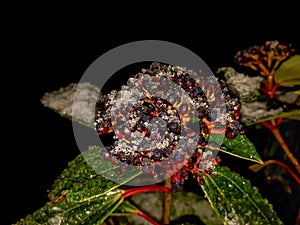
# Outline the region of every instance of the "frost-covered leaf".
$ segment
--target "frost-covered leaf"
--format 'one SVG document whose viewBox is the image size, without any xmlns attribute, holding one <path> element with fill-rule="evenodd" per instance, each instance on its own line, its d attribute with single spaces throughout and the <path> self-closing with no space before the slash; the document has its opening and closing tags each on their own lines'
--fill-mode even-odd
<svg viewBox="0 0 300 225">
<path fill-rule="evenodd" d="M 297 92 L 293 91 L 278 91 L 276 92 L 275 93 L 275 98 L 284 103 L 291 104 L 297 103 L 295 102 L 299 99 L 299 95 L 298 97 Z"/>
<path fill-rule="evenodd" d="M 259 123 L 264 121 L 268 121 L 273 119 L 282 118 L 294 120 L 300 120 L 300 110 L 298 109 L 293 110 L 288 112 L 281 112 L 277 114 L 270 116 L 261 118 L 254 121 L 248 122 L 246 122 L 246 125 L 251 125 Z"/>
<path fill-rule="evenodd" d="M 54 110 L 64 117 L 72 120 L 89 127 L 94 128 L 95 108 L 96 102 L 100 92 L 99 88 L 91 84 L 86 82 L 87 83 L 78 83 L 80 84 L 73 83 L 67 86 L 68 87 L 63 87 L 57 90 L 52 92 L 46 93 L 44 95 L 41 99 L 41 101 L 44 106 Z"/>
<path fill-rule="evenodd" d="M 223 72 L 224 72 L 224 76 L 231 92 L 238 95 L 242 101 L 249 102 L 255 101 L 258 95 L 259 96 L 259 91 L 258 91 L 262 81 L 263 81 L 263 78 L 259 76 L 253 77 L 237 72 L 234 68 L 230 67 L 221 67 L 223 68 L 219 68 L 218 73 Z"/>
<path fill-rule="evenodd" d="M 243 224 L 263 224 L 276 225 L 283 224 L 278 217 L 271 204 L 267 200 L 262 197 L 257 188 L 252 186 L 250 182 L 236 173 L 231 171 L 227 168 L 217 166 L 213 174 L 207 174 L 203 177 L 205 182 L 204 185 L 200 185 L 211 205 L 214 209 L 223 223 L 228 225 Z"/>
<path fill-rule="evenodd" d="M 300 55 L 297 55 L 293 56 L 281 64 L 279 68 L 275 71 L 274 79 L 276 83 L 277 83 L 281 86 L 287 87 L 291 87 L 296 85 L 300 85 Z"/>
<path fill-rule="evenodd" d="M 281 107 L 274 109 L 268 109 L 267 102 L 260 102 L 257 101 L 249 103 L 243 102 L 240 110 L 242 117 L 241 116 L 241 121 L 246 124 L 252 123 L 252 122 L 260 120 L 264 120 L 264 118 L 266 118 L 276 116 L 280 113 L 283 112 L 283 108 Z"/>
</svg>

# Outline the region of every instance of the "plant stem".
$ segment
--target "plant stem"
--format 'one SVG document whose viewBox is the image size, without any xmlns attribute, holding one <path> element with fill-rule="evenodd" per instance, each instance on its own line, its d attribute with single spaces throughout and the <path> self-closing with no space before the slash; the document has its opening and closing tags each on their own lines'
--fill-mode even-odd
<svg viewBox="0 0 300 225">
<path fill-rule="evenodd" d="M 150 186 L 145 186 L 133 188 L 125 190 L 122 196 L 125 198 L 136 194 L 148 192 L 170 192 L 170 189 L 164 186 L 158 185 L 148 185 Z"/>
<path fill-rule="evenodd" d="M 137 215 L 142 217 L 154 225 L 161 225 L 159 223 L 152 218 L 150 217 L 146 214 L 139 210 L 139 211 L 136 212 Z"/>
<path fill-rule="evenodd" d="M 162 224 L 164 225 L 168 225 L 170 222 L 170 212 L 172 200 L 172 193 L 170 192 L 165 192 L 163 198 L 163 207 Z M 171 177 L 170 177 L 165 180 L 165 187 L 169 189 L 169 191 L 172 187 L 171 181 Z"/>
<path fill-rule="evenodd" d="M 253 171 L 253 172 L 257 172 L 264 168 L 265 167 L 270 164 L 276 164 L 284 168 L 300 186 L 300 179 L 297 175 L 289 166 L 282 162 L 278 160 L 272 159 L 270 160 L 264 161 L 264 163 L 262 164 L 254 164 L 250 166 L 249 165 L 249 169 Z"/>
<path fill-rule="evenodd" d="M 271 131 L 283 149 L 288 157 L 294 165 L 299 174 L 300 174 L 300 165 L 298 161 L 291 151 L 290 150 L 284 140 L 280 133 L 278 127 L 277 129 L 271 130 Z"/>
<path fill-rule="evenodd" d="M 280 165 L 282 167 L 287 170 L 290 174 L 300 186 L 300 179 L 292 170 L 292 169 L 282 162 L 278 160 L 269 160 L 265 163 L 268 164 L 272 163 Z"/>
<path fill-rule="evenodd" d="M 295 167 L 298 173 L 300 174 L 300 165 L 297 159 L 293 154 L 287 145 L 279 131 L 279 129 L 278 125 L 274 126 L 275 125 L 271 125 L 275 122 L 273 121 L 270 123 L 266 121 L 264 121 L 261 123 L 271 131 L 278 142 L 281 146 L 285 153 L 288 157 Z"/>
</svg>

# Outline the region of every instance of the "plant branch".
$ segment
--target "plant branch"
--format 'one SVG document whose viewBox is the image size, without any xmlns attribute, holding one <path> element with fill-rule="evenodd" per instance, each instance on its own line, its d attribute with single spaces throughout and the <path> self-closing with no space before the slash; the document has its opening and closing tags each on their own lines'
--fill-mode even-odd
<svg viewBox="0 0 300 225">
<path fill-rule="evenodd" d="M 161 225 L 159 223 L 152 218 L 150 217 L 146 214 L 139 210 L 139 211 L 136 212 L 137 215 L 145 219 L 154 225 Z"/>
<path fill-rule="evenodd" d="M 164 186 L 160 185 L 148 185 L 150 186 L 145 186 L 133 188 L 125 190 L 122 196 L 124 198 L 137 194 L 141 193 L 152 192 L 170 192 L 171 189 L 168 188 Z"/>
<path fill-rule="evenodd" d="M 170 222 L 170 213 L 172 198 L 172 193 L 170 192 L 165 192 L 163 198 L 163 206 L 162 223 L 164 225 L 168 225 Z M 165 187 L 170 190 L 172 187 L 171 181 L 171 177 L 170 177 L 165 180 Z"/>
<path fill-rule="evenodd" d="M 295 167 L 298 173 L 300 174 L 300 165 L 297 159 L 293 154 L 287 145 L 279 131 L 279 126 L 277 125 L 273 126 L 274 121 L 270 123 L 266 121 L 263 121 L 262 124 L 263 125 L 269 129 L 273 134 L 276 139 L 281 146 L 285 153 L 288 157 Z"/>
<path fill-rule="evenodd" d="M 282 162 L 278 160 L 273 159 L 265 161 L 263 164 L 254 164 L 250 166 L 249 165 L 249 169 L 253 171 L 253 172 L 257 172 L 264 168 L 265 167 L 270 164 L 276 164 L 284 168 L 293 178 L 300 186 L 300 179 L 297 175 L 289 166 Z"/>
</svg>

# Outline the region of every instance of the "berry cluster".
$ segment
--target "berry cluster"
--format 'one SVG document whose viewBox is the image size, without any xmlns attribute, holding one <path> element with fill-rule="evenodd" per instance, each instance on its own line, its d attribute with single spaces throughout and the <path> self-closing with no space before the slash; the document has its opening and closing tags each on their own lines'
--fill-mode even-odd
<svg viewBox="0 0 300 225">
<path fill-rule="evenodd" d="M 152 174 L 154 178 L 163 177 L 167 174 L 172 174 L 172 182 L 174 191 L 181 190 L 184 180 L 188 179 L 189 172 L 201 185 L 204 181 L 200 176 L 212 173 L 216 164 L 220 162 L 220 158 L 214 155 L 209 145 L 209 137 L 212 132 L 218 132 L 225 134 L 227 138 L 232 139 L 243 133 L 242 126 L 238 121 L 240 116 L 240 103 L 238 99 L 231 97 L 225 82 L 209 75 L 201 77 L 192 71 L 187 71 L 183 68 L 159 63 L 152 63 L 149 69 L 144 69 L 139 73 L 129 78 L 127 84 L 122 86 L 120 91 L 113 91 L 100 97 L 96 105 L 96 116 L 95 121 L 96 131 L 99 136 L 108 133 L 113 133 L 114 143 L 105 147 L 107 151 L 102 152 L 104 158 L 110 160 L 114 163 L 120 163 L 124 169 L 128 165 L 134 166 L 138 169 L 142 169 L 147 174 Z M 181 94 L 179 90 L 171 91 L 173 83 L 183 91 Z M 157 93 L 162 93 L 158 96 L 152 95 L 153 91 Z M 182 97 L 184 93 L 188 95 L 189 99 Z M 198 124 L 199 129 L 194 133 L 195 128 Z M 195 114 L 190 113 L 194 108 Z"/>
</svg>

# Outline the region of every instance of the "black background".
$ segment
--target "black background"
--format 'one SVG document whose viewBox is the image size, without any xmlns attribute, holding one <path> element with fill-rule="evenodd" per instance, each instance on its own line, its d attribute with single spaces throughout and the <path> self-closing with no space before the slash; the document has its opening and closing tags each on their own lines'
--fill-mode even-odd
<svg viewBox="0 0 300 225">
<path fill-rule="evenodd" d="M 17 31 L 8 45 L 10 54 L 5 57 L 8 61 L 6 65 L 7 69 L 4 75 L 6 79 L 2 82 L 3 92 L 3 126 L 2 139 L 3 143 L 2 170 L 2 204 L 7 212 L 2 212 L 2 224 L 10 224 L 16 222 L 21 218 L 43 206 L 48 200 L 47 193 L 56 177 L 66 168 L 67 162 L 75 158 L 79 153 L 72 131 L 72 125 L 70 121 L 61 117 L 50 109 L 46 108 L 41 104 L 40 99 L 45 92 L 50 92 L 74 82 L 78 82 L 85 71 L 93 61 L 106 52 L 115 47 L 133 41 L 151 39 L 170 41 L 188 48 L 200 56 L 214 73 L 218 67 L 227 66 L 236 66 L 233 62 L 233 57 L 237 51 L 245 49 L 253 45 L 263 44 L 268 40 L 278 40 L 284 43 L 292 43 L 296 48 L 300 49 L 299 37 L 295 30 L 265 27 L 259 30 L 247 26 L 242 29 L 238 26 L 233 28 L 229 23 L 223 30 L 219 26 L 211 27 L 209 31 L 201 30 L 196 32 L 178 31 L 176 27 L 171 28 L 161 27 L 162 31 L 171 35 L 154 36 L 151 28 L 137 32 L 145 36 L 133 34 L 131 38 L 127 38 L 121 30 L 107 38 L 109 31 L 101 29 L 101 25 L 97 26 L 98 32 L 93 33 L 88 30 L 67 29 L 62 28 L 58 30 L 53 27 L 30 30 L 24 29 Z M 246 164 L 237 164 L 237 170 L 245 168 Z M 177 38 L 180 32 L 184 34 L 184 39 Z"/>
</svg>

